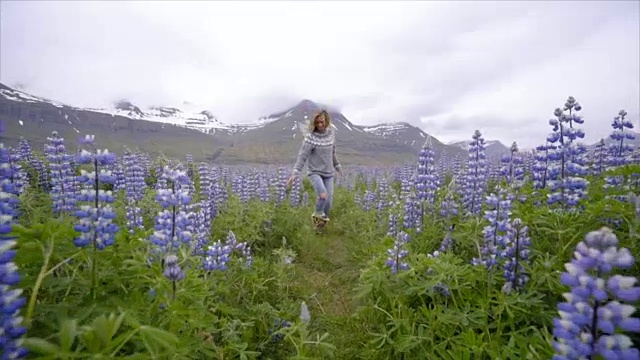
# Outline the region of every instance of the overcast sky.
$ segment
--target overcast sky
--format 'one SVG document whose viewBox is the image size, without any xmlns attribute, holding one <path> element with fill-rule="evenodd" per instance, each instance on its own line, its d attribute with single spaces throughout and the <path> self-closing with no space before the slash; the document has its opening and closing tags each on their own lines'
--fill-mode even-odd
<svg viewBox="0 0 640 360">
<path fill-rule="evenodd" d="M 543 142 L 550 129 L 547 121 L 570 94 L 582 104 L 587 136 L 592 141 L 608 134 L 612 117 L 623 107 L 638 126 L 640 103 L 640 2 L 632 1 L 577 1 L 423 2 L 343 1 L 267 2 L 175 1 L 103 2 L 1 1 L 0 81 L 10 86 L 22 85 L 27 92 L 79 106 L 104 107 L 124 97 L 141 106 L 159 105 L 178 106 L 187 101 L 211 110 L 225 122 L 251 122 L 263 115 L 285 109 L 304 98 L 336 106 L 356 125 L 406 120 L 443 141 L 470 139 L 474 129 L 480 129 L 487 139 L 499 139 L 508 145 L 513 139 L 526 148 Z"/>
</svg>

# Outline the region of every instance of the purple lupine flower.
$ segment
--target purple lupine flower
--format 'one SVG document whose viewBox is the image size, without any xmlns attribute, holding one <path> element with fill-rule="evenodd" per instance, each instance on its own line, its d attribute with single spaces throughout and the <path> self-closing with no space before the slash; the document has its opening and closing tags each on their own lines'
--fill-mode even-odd
<svg viewBox="0 0 640 360">
<path fill-rule="evenodd" d="M 366 191 L 365 189 L 364 200 L 362 206 L 363 210 L 367 212 L 368 212 L 373 209 L 377 199 L 376 198 L 376 192 L 368 189 Z"/>
<path fill-rule="evenodd" d="M 435 196 L 438 185 L 435 167 L 435 154 L 433 148 L 431 136 L 429 136 L 419 153 L 417 173 L 415 184 L 417 192 L 417 199 L 421 204 L 425 204 L 431 212 L 435 201 Z"/>
<path fill-rule="evenodd" d="M 472 260 L 472 264 L 477 265 L 483 265 L 488 269 L 492 269 L 498 262 L 498 256 L 501 250 L 507 247 L 509 240 L 509 235 L 511 208 L 511 202 L 504 189 L 500 189 L 498 194 L 493 193 L 486 197 L 486 208 L 484 218 L 490 222 L 484 227 L 483 231 L 484 237 L 484 241 L 480 251 L 479 257 Z"/>
<path fill-rule="evenodd" d="M 20 163 L 21 160 L 19 152 L 14 149 L 10 148 L 8 150 L 8 163 L 5 165 L 12 169 L 8 172 L 9 176 L 8 180 L 12 183 L 15 194 L 19 195 L 23 193 L 25 188 L 28 184 L 28 178 L 27 174 L 22 167 Z"/>
<path fill-rule="evenodd" d="M 458 215 L 458 204 L 454 198 L 454 194 L 456 190 L 456 184 L 453 179 L 445 190 L 446 192 L 443 200 L 441 203 L 440 211 L 440 215 L 449 221 L 454 217 Z"/>
<path fill-rule="evenodd" d="M 393 247 L 387 250 L 388 258 L 385 265 L 391 268 L 391 273 L 396 274 L 400 270 L 408 270 L 409 266 L 407 262 L 404 261 L 404 259 L 408 254 L 408 250 L 405 249 L 405 245 L 411 240 L 409 236 L 405 231 L 400 231 L 394 242 Z"/>
<path fill-rule="evenodd" d="M 485 191 L 487 176 L 487 168 L 485 150 L 485 141 L 480 131 L 476 129 L 468 148 L 469 155 L 467 168 L 467 172 L 465 180 L 465 187 L 463 195 L 463 201 L 466 212 L 471 215 L 479 215 L 482 208 L 482 200 Z"/>
<path fill-rule="evenodd" d="M 455 228 L 455 224 L 452 224 L 449 228 L 445 236 L 438 249 L 432 253 L 427 255 L 428 259 L 429 258 L 439 257 L 441 253 L 445 252 L 452 248 L 453 244 L 454 244 L 454 240 L 452 237 L 452 232 L 453 232 Z"/>
<path fill-rule="evenodd" d="M 410 176 L 406 175 L 403 175 L 403 178 L 400 180 L 401 186 L 400 198 L 405 198 L 411 194 L 413 193 L 413 184 L 409 179 Z M 404 172 L 407 173 L 407 171 Z"/>
<path fill-rule="evenodd" d="M 552 204 L 559 203 L 566 208 L 570 209 L 576 207 L 582 199 L 586 198 L 586 190 L 589 183 L 584 178 L 588 171 L 586 166 L 587 162 L 584 156 L 587 150 L 583 144 L 578 143 L 578 140 L 584 138 L 585 134 L 583 130 L 575 127 L 575 124 L 584 124 L 584 119 L 576 113 L 581 110 L 581 105 L 570 95 L 562 109 L 558 108 L 554 111 L 555 118 L 548 121 L 553 130 L 546 140 L 555 146 L 553 150 L 549 152 L 549 160 L 553 164 L 549 169 L 549 185 L 552 192 L 548 194 L 547 203 Z"/>
<path fill-rule="evenodd" d="M 611 126 L 614 129 L 610 136 L 613 141 L 609 148 L 607 162 L 610 167 L 615 167 L 629 164 L 631 162 L 630 156 L 634 149 L 631 143 L 636 137 L 632 130 L 634 126 L 632 122 L 626 119 L 627 113 L 625 110 L 620 110 L 618 114 L 614 119 Z"/>
<path fill-rule="evenodd" d="M 380 220 L 382 219 L 381 217 L 388 204 L 389 188 L 388 182 L 385 180 L 387 179 L 380 177 L 377 182 L 377 189 L 378 193 L 377 197 L 378 201 L 376 208 Z"/>
<path fill-rule="evenodd" d="M 31 147 L 29 143 L 25 138 L 21 136 L 20 138 L 19 145 L 19 154 L 21 161 L 24 161 L 28 163 L 31 163 L 33 157 L 33 153 Z"/>
<path fill-rule="evenodd" d="M 640 319 L 630 317 L 635 311 L 635 307 L 624 302 L 632 303 L 640 300 L 640 287 L 636 287 L 637 277 L 610 275 L 614 269 L 630 269 L 633 265 L 634 259 L 629 250 L 625 248 L 618 249 L 618 239 L 610 229 L 603 228 L 587 234 L 584 240 L 576 246 L 575 257 L 565 265 L 566 272 L 561 274 L 561 283 L 571 288 L 570 292 L 562 294 L 566 301 L 558 304 L 559 318 L 555 318 L 553 334 L 555 338 L 554 345 L 556 351 L 553 360 L 578 359 L 592 359 L 599 355 L 606 359 L 640 359 L 640 352 L 633 345 L 628 336 L 618 331 L 640 332 Z"/>
<path fill-rule="evenodd" d="M 395 237 L 397 235 L 398 231 L 398 215 L 394 213 L 390 213 L 389 216 L 389 223 L 387 235 L 391 237 Z"/>
<path fill-rule="evenodd" d="M 433 290 L 437 293 L 442 295 L 446 297 L 450 297 L 451 295 L 450 291 L 447 285 L 441 282 L 434 285 Z"/>
<path fill-rule="evenodd" d="M 290 328 L 292 324 L 291 322 L 278 318 L 276 318 L 274 322 L 274 327 L 268 330 L 268 334 L 273 336 L 273 340 L 271 340 L 275 343 L 283 340 L 284 336 L 283 334 L 279 333 L 279 330 L 286 328 Z"/>
<path fill-rule="evenodd" d="M 300 206 L 301 202 L 301 186 L 302 182 L 300 178 L 301 177 L 296 177 L 293 182 L 290 192 L 290 203 L 292 207 L 296 207 Z"/>
<path fill-rule="evenodd" d="M 409 192 L 405 197 L 404 210 L 404 218 L 403 225 L 405 229 L 415 228 L 416 232 L 420 233 L 422 229 L 421 209 L 419 204 L 414 194 Z"/>
<path fill-rule="evenodd" d="M 188 231 L 188 216 L 185 209 L 191 201 L 188 184 L 190 180 L 185 171 L 172 169 L 167 166 L 163 168 L 161 179 L 162 178 L 169 188 L 162 188 L 157 190 L 156 199 L 164 209 L 159 212 L 156 218 L 155 232 L 151 235 L 150 240 L 156 247 L 156 252 L 169 252 L 183 244 L 190 244 L 193 235 Z"/>
<path fill-rule="evenodd" d="M 251 248 L 247 242 L 238 242 L 235 233 L 229 229 L 225 242 L 225 248 L 231 249 L 229 253 L 228 252 L 229 257 L 234 250 L 239 250 L 241 253 L 241 257 L 244 258 L 245 265 L 249 267 L 253 264 L 253 258 L 251 254 Z"/>
<path fill-rule="evenodd" d="M 113 174 L 114 178 L 114 182 L 113 187 L 114 191 L 118 191 L 125 190 L 126 186 L 125 167 L 122 162 L 122 159 L 118 159 L 115 163 L 111 165 L 111 170 Z"/>
<path fill-rule="evenodd" d="M 206 255 L 203 261 L 203 268 L 207 271 L 223 271 L 227 270 L 227 263 L 230 261 L 233 248 L 224 244 L 223 245 L 220 240 L 217 241 L 208 247 L 205 253 Z"/>
<path fill-rule="evenodd" d="M 524 184 L 525 171 L 523 158 L 519 152 L 516 141 L 511 144 L 509 155 L 502 156 L 501 161 L 502 165 L 500 169 L 500 174 L 511 188 L 511 190 L 518 199 L 522 202 L 526 201 L 526 196 L 520 192 L 520 190 Z"/>
<path fill-rule="evenodd" d="M 172 281 L 176 282 L 184 279 L 186 275 L 184 271 L 183 271 L 178 263 L 179 259 L 176 255 L 171 254 L 166 256 L 165 261 L 165 268 L 163 272 L 163 275 Z"/>
<path fill-rule="evenodd" d="M 16 253 L 13 249 L 16 244 L 15 237 L 11 235 L 18 200 L 13 185 L 10 181 L 12 168 L 8 166 L 9 160 L 8 150 L 0 142 L 0 300 L 0 341 L 2 352 L 2 358 L 11 359 L 18 359 L 26 357 L 28 351 L 21 346 L 21 340 L 27 329 L 23 326 L 20 310 L 26 302 L 25 298 L 21 296 L 22 290 L 14 287 L 19 284 L 20 276 L 17 266 L 13 261 Z"/>
<path fill-rule="evenodd" d="M 603 173 L 606 169 L 606 148 L 604 139 L 601 139 L 596 145 L 594 151 L 594 156 L 593 154 L 594 160 L 591 170 L 594 175 L 599 175 Z"/>
<path fill-rule="evenodd" d="M 127 200 L 126 207 L 127 226 L 130 233 L 133 233 L 135 229 L 143 229 L 144 227 L 142 213 L 139 203 L 143 198 L 147 186 L 145 180 L 145 172 L 140 157 L 128 150 L 124 153 L 124 183 L 126 196 Z"/>
<path fill-rule="evenodd" d="M 163 275 L 172 282 L 172 298 L 176 299 L 175 298 L 177 285 L 177 282 L 182 280 L 186 277 L 186 273 L 183 270 L 178 263 L 179 260 L 177 256 L 173 254 L 170 254 L 165 257 L 164 262 L 164 268 Z"/>
<path fill-rule="evenodd" d="M 29 165 L 34 170 L 35 174 L 35 183 L 38 188 L 48 193 L 51 193 L 51 191 L 47 169 L 42 159 L 36 156 L 32 156 Z"/>
<path fill-rule="evenodd" d="M 75 210 L 76 199 L 75 178 L 74 170 L 72 162 L 72 156 L 68 154 L 64 143 L 64 139 L 58 136 L 58 134 L 55 130 L 48 139 L 48 143 L 44 145 L 44 150 L 49 166 L 51 186 L 50 194 L 53 204 L 53 213 L 56 215 L 70 212 Z"/>
<path fill-rule="evenodd" d="M 74 239 L 74 245 L 78 247 L 84 247 L 91 244 L 100 251 L 113 244 L 115 235 L 119 231 L 119 227 L 113 222 L 116 216 L 115 210 L 111 206 L 114 200 L 112 192 L 101 189 L 102 184 L 113 184 L 115 179 L 108 167 L 115 162 L 116 158 L 114 154 L 109 152 L 95 149 L 95 139 L 92 135 L 88 135 L 80 141 L 92 150 L 81 149 L 77 157 L 77 163 L 81 165 L 90 165 L 90 170 L 81 169 L 81 173 L 77 181 L 85 187 L 77 197 L 77 202 L 82 203 L 76 211 L 76 215 L 79 219 L 74 229 L 81 234 Z"/>
<path fill-rule="evenodd" d="M 529 260 L 529 247 L 531 243 L 528 233 L 528 227 L 524 225 L 520 219 L 516 218 L 511 223 L 509 230 L 509 242 L 501 255 L 505 260 L 504 265 L 504 275 L 506 282 L 503 291 L 508 294 L 511 290 L 516 290 L 521 288 L 525 285 L 529 278 L 525 271 L 524 263 Z"/>
<path fill-rule="evenodd" d="M 276 204 L 280 205 L 285 201 L 286 197 L 286 186 L 288 170 L 284 167 L 279 167 L 277 174 L 277 178 L 275 183 L 276 197 Z"/>
<path fill-rule="evenodd" d="M 612 122 L 613 131 L 610 137 L 613 141 L 607 150 L 606 163 L 606 169 L 609 170 L 632 163 L 631 155 L 634 149 L 631 143 L 636 137 L 632 131 L 625 131 L 625 129 L 630 130 L 634 127 L 632 123 L 625 118 L 627 114 L 626 110 L 621 110 Z M 618 188 L 625 183 L 625 177 L 622 175 L 610 175 L 605 177 L 605 189 Z M 619 195 L 615 197 L 622 201 L 626 201 L 626 196 Z"/>
</svg>

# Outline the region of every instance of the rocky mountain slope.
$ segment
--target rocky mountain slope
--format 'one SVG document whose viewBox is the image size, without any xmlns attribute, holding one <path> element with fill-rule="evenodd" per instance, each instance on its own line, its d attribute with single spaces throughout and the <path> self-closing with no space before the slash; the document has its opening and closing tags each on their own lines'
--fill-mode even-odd
<svg viewBox="0 0 640 360">
<path fill-rule="evenodd" d="M 197 160 L 207 160 L 225 163 L 290 163 L 294 161 L 306 124 L 318 109 L 327 107 L 308 100 L 303 100 L 290 108 L 261 118 L 250 124 L 227 124 L 217 118 L 211 111 L 171 107 L 157 107 L 143 109 L 126 100 L 116 102 L 111 109 L 80 108 L 29 94 L 0 84 L 0 117 L 5 127 L 3 141 L 10 146 L 15 146 L 21 136 L 33 142 L 34 148 L 41 149 L 48 136 L 55 130 L 68 140 L 67 145 L 73 150 L 76 138 L 84 134 L 95 134 L 101 146 L 120 153 L 125 147 L 182 158 L 188 152 Z M 344 163 L 361 164 L 383 164 L 415 160 L 417 152 L 429 137 L 437 153 L 449 156 L 462 155 L 466 152 L 466 141 L 457 144 L 445 145 L 419 128 L 404 122 L 380 124 L 373 126 L 361 126 L 353 124 L 340 112 L 328 108 L 337 136 L 340 157 Z M 497 142 L 496 152 L 507 151 L 507 147 Z"/>
</svg>

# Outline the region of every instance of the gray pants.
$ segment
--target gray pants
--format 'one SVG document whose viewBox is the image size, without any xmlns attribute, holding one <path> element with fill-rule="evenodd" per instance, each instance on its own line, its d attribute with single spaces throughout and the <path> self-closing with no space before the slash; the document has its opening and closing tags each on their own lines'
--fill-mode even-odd
<svg viewBox="0 0 640 360">
<path fill-rule="evenodd" d="M 309 179 L 315 190 L 318 197 L 316 204 L 316 213 L 322 213 L 325 217 L 329 217 L 329 214 L 331 206 L 334 187 L 334 180 L 333 176 L 325 177 L 317 174 L 309 175 Z M 326 198 L 322 199 L 319 195 L 326 192 Z"/>
</svg>

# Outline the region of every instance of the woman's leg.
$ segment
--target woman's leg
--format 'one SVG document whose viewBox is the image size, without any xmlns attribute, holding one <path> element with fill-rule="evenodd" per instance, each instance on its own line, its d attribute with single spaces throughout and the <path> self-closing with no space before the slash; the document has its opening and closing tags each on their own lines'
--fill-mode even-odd
<svg viewBox="0 0 640 360">
<path fill-rule="evenodd" d="M 332 203 L 333 194 L 334 190 L 334 178 L 332 177 L 324 177 L 323 180 L 324 185 L 327 195 L 326 200 L 324 204 L 324 211 L 326 218 L 328 218 Z"/>
<path fill-rule="evenodd" d="M 321 176 L 315 174 L 309 176 L 309 180 L 314 188 L 317 195 L 318 196 L 316 204 L 315 215 L 323 217 L 327 217 L 324 211 L 327 198 L 328 194 L 323 180 Z"/>
</svg>

